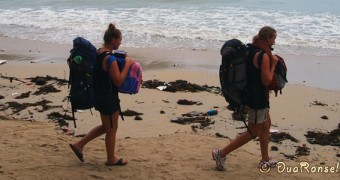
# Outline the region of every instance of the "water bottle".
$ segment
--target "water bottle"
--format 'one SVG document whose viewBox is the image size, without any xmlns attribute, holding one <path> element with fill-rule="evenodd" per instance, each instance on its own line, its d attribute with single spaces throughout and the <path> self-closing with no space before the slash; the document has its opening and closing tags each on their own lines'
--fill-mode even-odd
<svg viewBox="0 0 340 180">
<path fill-rule="evenodd" d="M 213 116 L 211 115 L 217 115 L 218 113 L 218 111 L 214 109 L 210 109 L 212 110 L 207 111 L 207 115 Z"/>
<path fill-rule="evenodd" d="M 82 57 L 80 56 L 75 56 L 73 59 L 73 61 L 77 63 L 77 64 L 81 64 L 82 62 Z"/>
</svg>

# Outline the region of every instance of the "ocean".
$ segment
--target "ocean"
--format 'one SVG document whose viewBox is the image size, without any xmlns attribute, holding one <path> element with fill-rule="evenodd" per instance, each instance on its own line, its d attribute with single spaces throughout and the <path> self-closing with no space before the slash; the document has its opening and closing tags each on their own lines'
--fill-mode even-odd
<svg viewBox="0 0 340 180">
<path fill-rule="evenodd" d="M 122 1 L 114 0 L 99 0 L 95 1 L 85 0 L 75 0 L 71 1 L 61 0 L 0 0 L 0 36 L 43 41 L 64 44 L 71 44 L 73 39 L 78 36 L 84 37 L 94 43 L 102 43 L 103 34 L 109 23 L 113 23 L 123 32 L 123 39 L 122 46 L 129 47 L 137 47 L 175 49 L 189 49 L 218 51 L 226 40 L 236 38 L 246 43 L 251 42 L 252 37 L 256 34 L 261 27 L 266 25 L 274 27 L 277 31 L 275 50 L 283 54 L 325 56 L 340 56 L 340 0 L 334 0 L 239 0 L 126 0 Z"/>
</svg>

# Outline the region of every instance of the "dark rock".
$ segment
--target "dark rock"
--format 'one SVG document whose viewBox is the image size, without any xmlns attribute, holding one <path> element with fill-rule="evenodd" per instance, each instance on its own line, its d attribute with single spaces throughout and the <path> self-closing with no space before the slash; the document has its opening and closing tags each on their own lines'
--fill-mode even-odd
<svg viewBox="0 0 340 180">
<path fill-rule="evenodd" d="M 320 118 L 322 119 L 326 119 L 324 120 L 330 119 L 325 115 L 324 115 Z"/>
<path fill-rule="evenodd" d="M 44 85 L 48 82 L 43 78 L 38 78 L 35 82 L 36 85 Z"/>
<path fill-rule="evenodd" d="M 274 151 L 278 151 L 279 150 L 277 146 L 271 146 L 271 150 Z"/>
<path fill-rule="evenodd" d="M 142 120 L 142 118 L 141 117 L 137 115 L 138 116 L 135 116 L 134 120 Z"/>
</svg>

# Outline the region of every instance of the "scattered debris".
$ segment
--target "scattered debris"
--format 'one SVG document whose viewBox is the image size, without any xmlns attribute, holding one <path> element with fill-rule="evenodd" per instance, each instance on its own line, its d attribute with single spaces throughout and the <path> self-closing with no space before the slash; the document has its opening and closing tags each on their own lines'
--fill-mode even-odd
<svg viewBox="0 0 340 180">
<path fill-rule="evenodd" d="M 218 132 L 214 134 L 217 136 L 215 137 L 226 138 L 231 139 L 227 136 L 223 135 Z"/>
<path fill-rule="evenodd" d="M 161 114 L 165 114 L 165 111 L 161 110 L 160 113 Z"/>
<path fill-rule="evenodd" d="M 170 119 L 170 121 L 175 123 L 184 124 L 198 123 L 200 124 L 199 128 L 202 129 L 204 129 L 210 125 L 215 123 L 215 121 L 211 121 L 206 115 L 206 113 L 194 111 L 184 114 L 182 114 L 182 117 L 178 117 Z M 192 126 L 193 131 L 196 132 L 196 128 L 198 128 L 198 126 Z"/>
<path fill-rule="evenodd" d="M 83 134 L 76 135 L 73 137 L 83 137 L 87 134 L 85 133 Z"/>
<path fill-rule="evenodd" d="M 276 132 L 274 133 L 270 133 L 270 141 L 281 144 L 282 141 L 288 139 L 292 141 L 297 143 L 298 142 L 300 141 L 290 135 L 289 133 L 283 132 Z"/>
<path fill-rule="evenodd" d="M 246 126 L 243 126 L 239 127 L 235 127 L 235 129 L 243 129 L 248 128 Z"/>
<path fill-rule="evenodd" d="M 179 99 L 177 102 L 177 104 L 184 105 L 203 105 L 203 103 L 198 101 L 193 101 L 185 99 Z"/>
<path fill-rule="evenodd" d="M 5 106 L 0 110 L 2 111 L 7 110 L 5 109 L 12 108 L 13 110 L 13 114 L 17 113 L 25 109 L 30 106 L 29 103 L 25 103 L 21 104 L 17 102 L 8 102 L 4 103 L 8 105 L 6 106 Z"/>
<path fill-rule="evenodd" d="M 279 150 L 277 146 L 271 146 L 271 150 L 274 151 L 278 151 Z"/>
<path fill-rule="evenodd" d="M 213 116 L 218 114 L 218 111 L 215 109 L 210 109 L 212 110 L 208 110 L 206 114 L 210 116 Z"/>
<path fill-rule="evenodd" d="M 123 112 L 122 113 L 123 116 L 134 116 L 143 115 L 143 113 L 141 113 L 131 110 L 128 109 Z"/>
<path fill-rule="evenodd" d="M 204 85 L 202 87 L 206 89 L 204 90 L 215 94 L 221 94 L 221 88 L 220 87 L 212 86 Z"/>
<path fill-rule="evenodd" d="M 325 115 L 324 115 L 320 118 L 322 119 L 326 119 L 324 120 L 330 119 Z"/>
<path fill-rule="evenodd" d="M 142 120 L 142 118 L 141 117 L 137 115 L 138 116 L 135 116 L 134 120 Z"/>
<path fill-rule="evenodd" d="M 3 76 L 0 72 L 0 77 L 6 79 L 10 80 L 11 84 L 13 81 L 13 80 L 18 81 L 23 83 L 27 83 L 15 77 L 11 77 Z"/>
<path fill-rule="evenodd" d="M 74 136 L 75 132 L 74 130 L 68 129 L 65 131 L 65 134 L 70 136 Z"/>
<path fill-rule="evenodd" d="M 50 81 L 52 80 L 57 81 L 58 85 L 67 85 L 68 83 L 68 81 L 64 79 L 60 79 L 56 77 L 52 77 L 48 75 L 46 77 L 38 76 L 30 78 L 25 78 L 31 81 L 32 82 L 33 82 L 38 85 L 44 85 L 48 82 L 46 81 Z"/>
<path fill-rule="evenodd" d="M 296 155 L 288 155 L 284 153 L 279 153 L 281 154 L 287 159 L 291 160 L 295 160 L 297 158 Z"/>
<path fill-rule="evenodd" d="M 301 156 L 305 156 L 310 154 L 310 148 L 307 147 L 306 144 L 303 144 L 303 146 L 298 146 L 296 150 L 296 154 L 294 155 Z"/>
<path fill-rule="evenodd" d="M 51 83 L 50 85 L 46 85 L 38 88 L 38 91 L 34 92 L 33 95 L 39 95 L 43 94 L 45 95 L 49 93 L 54 93 L 62 91 L 55 88 L 54 87 Z"/>
<path fill-rule="evenodd" d="M 208 118 L 204 116 L 198 116 L 196 117 L 179 117 L 171 119 L 171 122 L 182 124 L 200 123 L 206 122 L 210 122 L 212 121 Z"/>
<path fill-rule="evenodd" d="M 169 103 L 169 101 L 167 100 L 161 100 L 165 103 Z"/>
<path fill-rule="evenodd" d="M 195 129 L 199 128 L 198 125 L 191 125 L 191 128 L 193 132 L 197 132 L 197 130 Z"/>
<path fill-rule="evenodd" d="M 28 91 L 28 92 L 20 94 L 19 96 L 15 97 L 15 99 L 21 99 L 28 98 L 30 95 L 31 91 Z"/>
<path fill-rule="evenodd" d="M 206 89 L 196 84 L 193 84 L 188 82 L 184 80 L 175 80 L 177 81 L 169 82 L 167 88 L 166 87 L 165 91 L 174 92 L 180 91 L 197 92 L 203 91 Z"/>
<path fill-rule="evenodd" d="M 49 114 L 47 114 L 48 119 L 55 121 L 57 121 L 60 127 L 66 126 L 67 128 L 69 124 L 69 123 L 65 121 L 68 120 L 72 120 L 74 119 L 70 116 L 65 114 L 63 115 L 58 112 L 52 112 Z"/>
<path fill-rule="evenodd" d="M 27 107 L 36 106 L 42 106 L 42 110 L 37 110 L 38 112 L 42 112 L 52 108 L 58 108 L 62 106 L 52 106 L 46 105 L 53 102 L 46 100 L 41 100 L 41 101 L 34 103 L 24 103 L 20 104 L 20 103 L 12 101 L 13 102 L 6 102 L 7 106 L 5 106 L 1 109 L 0 110 L 3 111 L 9 108 L 13 109 L 13 114 L 15 114 L 27 108 Z"/>
<path fill-rule="evenodd" d="M 329 106 L 327 104 L 317 101 L 313 101 L 315 102 L 310 103 L 311 105 L 320 106 Z"/>
<path fill-rule="evenodd" d="M 154 80 L 146 80 L 148 81 L 143 81 L 142 83 L 142 87 L 145 88 L 151 89 L 155 89 L 160 86 L 164 86 L 166 83 L 164 81 Z"/>
<path fill-rule="evenodd" d="M 196 111 L 192 111 L 184 114 L 181 115 L 184 117 L 192 117 L 201 116 L 205 116 L 206 114 L 202 112 Z"/>
<path fill-rule="evenodd" d="M 1 95 L 0 94 L 0 99 L 4 99 L 5 97 Z"/>
<path fill-rule="evenodd" d="M 37 80 L 36 78 L 35 84 L 38 85 L 44 85 L 48 82 L 43 78 L 38 78 Z"/>
<path fill-rule="evenodd" d="M 12 118 L 8 118 L 7 116 L 4 116 L 0 115 L 0 120 L 10 120 Z"/>
<path fill-rule="evenodd" d="M 306 136 L 308 142 L 312 144 L 327 145 L 336 146 L 340 146 L 340 128 L 336 129 L 335 129 L 328 133 L 317 132 L 309 131 L 307 133 L 305 136 Z"/>
<path fill-rule="evenodd" d="M 205 91 L 217 94 L 221 94 L 221 89 L 218 87 L 205 85 L 201 86 L 196 84 L 191 83 L 185 80 L 178 80 L 167 83 L 163 81 L 155 80 L 148 80 L 143 82 L 142 87 L 145 88 L 154 89 L 158 89 L 163 91 L 172 92 L 184 91 L 185 92 L 200 92 Z"/>
</svg>

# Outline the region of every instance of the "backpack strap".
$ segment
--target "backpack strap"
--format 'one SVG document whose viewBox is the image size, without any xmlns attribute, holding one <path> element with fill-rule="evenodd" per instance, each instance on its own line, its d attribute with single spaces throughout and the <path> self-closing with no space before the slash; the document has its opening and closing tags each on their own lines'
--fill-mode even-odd
<svg viewBox="0 0 340 180">
<path fill-rule="evenodd" d="M 259 69 L 261 69 L 262 61 L 263 61 L 263 57 L 265 53 L 265 51 L 261 50 L 260 50 L 257 60 L 257 64 Z M 257 109 L 256 107 L 255 114 L 255 125 L 257 122 Z"/>
<path fill-rule="evenodd" d="M 112 52 L 111 54 L 108 55 L 110 55 L 107 60 L 106 64 L 107 70 L 108 73 L 110 68 L 110 67 L 113 62 L 117 60 L 118 59 L 114 56 L 113 56 Z"/>
<path fill-rule="evenodd" d="M 257 62 L 259 69 L 261 69 L 262 61 L 263 61 L 263 57 L 265 53 L 263 50 L 261 50 L 258 56 L 257 61 Z"/>
<path fill-rule="evenodd" d="M 107 72 L 109 72 L 111 64 L 115 61 L 119 61 L 118 60 L 114 55 L 115 54 L 110 53 L 106 55 L 110 55 L 108 58 L 108 59 L 106 63 L 107 68 Z M 123 113 L 122 113 L 120 105 L 119 106 L 119 113 L 123 121 L 124 121 Z M 111 122 L 112 122 L 112 118 L 110 115 Z M 111 125 L 112 128 L 112 123 Z"/>
</svg>

